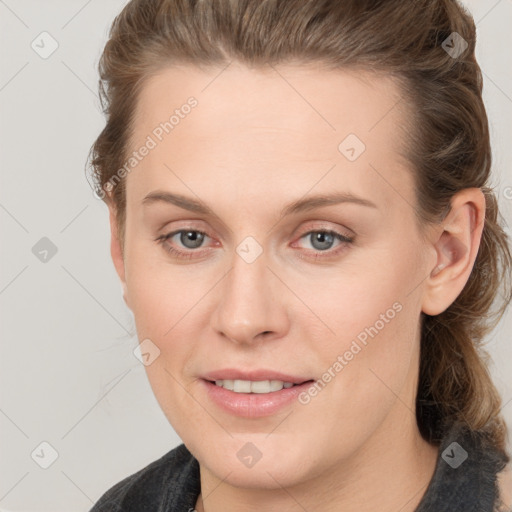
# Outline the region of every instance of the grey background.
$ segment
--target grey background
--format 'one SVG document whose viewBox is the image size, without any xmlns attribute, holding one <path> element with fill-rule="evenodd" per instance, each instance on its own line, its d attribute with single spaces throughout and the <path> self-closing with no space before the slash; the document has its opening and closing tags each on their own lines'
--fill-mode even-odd
<svg viewBox="0 0 512 512">
<path fill-rule="evenodd" d="M 156 459 L 180 443 L 153 396 L 143 366 L 132 353 L 137 344 L 132 315 L 123 302 L 121 288 L 110 258 L 107 207 L 94 196 L 83 173 L 89 148 L 104 125 L 97 96 L 97 64 L 110 24 L 126 0 L 0 0 L 1 61 L 0 66 L 0 141 L 1 155 L 0 210 L 1 244 L 0 305 L 2 315 L 0 355 L 0 512 L 87 511 L 107 488 Z M 510 222 L 512 211 L 512 71 L 511 0 L 466 0 L 478 26 L 477 56 L 484 72 L 486 103 L 491 124 L 496 186 L 504 217 Z M 504 399 L 503 411 L 512 434 L 512 315 L 509 311 L 488 341 L 494 379 Z M 40 52 L 51 49 L 51 40 L 40 33 L 46 30 L 59 45 L 52 55 L 44 59 L 30 46 L 35 39 Z M 39 465 L 51 463 L 51 448 L 40 443 L 47 441 L 59 455 L 46 470 Z M 46 236 L 58 250 L 54 255 L 47 241 L 39 241 Z"/>
</svg>

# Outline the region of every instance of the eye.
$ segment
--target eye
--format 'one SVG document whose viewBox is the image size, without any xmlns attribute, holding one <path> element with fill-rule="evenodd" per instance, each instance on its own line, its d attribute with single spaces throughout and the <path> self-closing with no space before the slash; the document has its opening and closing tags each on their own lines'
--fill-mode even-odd
<svg viewBox="0 0 512 512">
<path fill-rule="evenodd" d="M 159 236 L 154 240 L 161 244 L 166 251 L 179 258 L 185 258 L 185 259 L 193 257 L 193 253 L 200 253 L 203 251 L 196 251 L 201 245 L 206 237 L 210 238 L 207 234 L 201 231 L 193 229 L 183 229 Z M 176 237 L 180 244 L 190 251 L 184 251 L 177 249 L 168 243 Z"/>
<path fill-rule="evenodd" d="M 168 253 L 179 259 L 188 259 L 200 256 L 206 251 L 198 250 L 203 244 L 206 238 L 210 238 L 205 232 L 194 229 L 181 229 L 170 233 L 161 235 L 155 239 Z M 306 256 L 299 254 L 299 257 L 306 259 L 311 258 L 315 259 L 335 256 L 353 242 L 353 237 L 347 236 L 334 230 L 324 230 L 320 229 L 310 231 L 301 236 L 299 240 L 308 239 L 313 247 L 310 251 L 315 254 Z M 330 250 L 333 244 L 336 240 L 339 242 L 338 249 Z M 181 250 L 174 247 L 178 243 L 187 250 Z M 174 238 L 177 239 L 171 244 Z M 318 253 L 326 253 L 325 255 Z"/>
<path fill-rule="evenodd" d="M 316 259 L 319 258 L 335 256 L 341 251 L 345 249 L 347 245 L 353 242 L 353 237 L 348 236 L 333 230 L 312 230 L 301 236 L 300 240 L 304 239 L 308 240 L 313 248 L 312 252 L 316 253 L 311 256 L 307 256 L 305 257 L 299 254 L 299 257 L 304 258 L 312 257 Z M 333 244 L 336 240 L 339 242 L 338 249 L 330 250 Z M 325 256 L 317 253 L 328 253 Z"/>
<path fill-rule="evenodd" d="M 199 247 L 202 243 L 206 235 L 205 233 L 199 231 L 193 230 L 183 230 L 175 233 L 170 237 L 180 234 L 179 239 L 180 243 L 183 243 L 186 248 L 191 249 L 195 249 Z"/>
</svg>

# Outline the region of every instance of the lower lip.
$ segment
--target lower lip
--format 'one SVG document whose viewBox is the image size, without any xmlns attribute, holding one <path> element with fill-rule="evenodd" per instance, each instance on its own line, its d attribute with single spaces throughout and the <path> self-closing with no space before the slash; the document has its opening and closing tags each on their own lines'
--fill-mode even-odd
<svg viewBox="0 0 512 512">
<path fill-rule="evenodd" d="M 201 381 L 204 385 L 208 396 L 219 407 L 228 412 L 237 416 L 248 418 L 258 418 L 273 415 L 296 400 L 299 394 L 307 389 L 312 385 L 313 381 L 309 381 L 299 385 L 268 393 L 239 393 L 225 389 L 209 381 L 202 379 Z"/>
</svg>

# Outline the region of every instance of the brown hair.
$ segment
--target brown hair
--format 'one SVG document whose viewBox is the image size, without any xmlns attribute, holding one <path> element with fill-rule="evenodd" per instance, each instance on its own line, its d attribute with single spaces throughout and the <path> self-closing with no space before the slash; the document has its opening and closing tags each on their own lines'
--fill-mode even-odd
<svg viewBox="0 0 512 512">
<path fill-rule="evenodd" d="M 500 413 L 501 399 L 491 379 L 487 366 L 488 355 L 482 348 L 483 339 L 497 324 L 511 299 L 510 271 L 512 262 L 507 237 L 500 225 L 496 198 L 490 186 L 491 150 L 487 116 L 482 97 L 482 74 L 475 57 L 476 30 L 473 18 L 456 0 L 293 0 L 131 0 L 114 21 L 99 65 L 101 100 L 108 122 L 91 149 L 96 192 L 116 208 L 120 237 L 124 237 L 125 207 L 125 179 L 105 196 L 106 185 L 126 160 L 138 94 L 147 78 L 170 64 L 185 63 L 201 66 L 224 66 L 234 59 L 249 66 L 284 63 L 323 63 L 334 69 L 357 69 L 381 71 L 396 79 L 407 105 L 412 128 L 406 136 L 407 158 L 414 170 L 418 218 L 425 223 L 441 221 L 449 211 L 452 196 L 463 188 L 480 187 L 486 198 L 485 223 L 481 243 L 473 270 L 463 291 L 447 310 L 436 316 L 422 315 L 421 359 L 417 401 L 417 420 L 423 438 L 437 444 L 451 424 L 461 422 L 473 430 L 483 430 L 497 448 L 506 451 L 507 431 Z M 469 45 L 460 55 L 449 54 L 446 42 L 454 31 Z"/>
</svg>

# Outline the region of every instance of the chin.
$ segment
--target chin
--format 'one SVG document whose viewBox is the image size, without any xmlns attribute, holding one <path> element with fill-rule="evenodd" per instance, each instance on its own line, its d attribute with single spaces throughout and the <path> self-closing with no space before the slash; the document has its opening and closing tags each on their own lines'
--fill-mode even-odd
<svg viewBox="0 0 512 512">
<path fill-rule="evenodd" d="M 203 444 L 206 436 L 194 442 L 184 442 L 201 464 L 218 478 L 233 486 L 251 489 L 274 489 L 296 485 L 321 472 L 320 468 L 311 467 L 315 462 L 310 459 L 312 451 L 305 440 L 303 450 L 299 449 L 297 440 L 290 438 L 285 441 L 278 437 L 265 439 L 265 435 L 247 435 L 212 442 L 210 446 Z"/>
<path fill-rule="evenodd" d="M 213 472 L 218 478 L 222 479 L 231 486 L 250 489 L 278 489 L 284 487 L 291 487 L 307 480 L 307 473 L 303 473 L 299 471 L 296 465 L 290 463 L 284 454 L 267 458 L 265 463 L 262 459 L 254 466 L 250 468 L 242 466 L 237 459 L 221 463 L 217 460 L 211 461 L 213 465 L 208 465 L 209 470 Z"/>
</svg>

